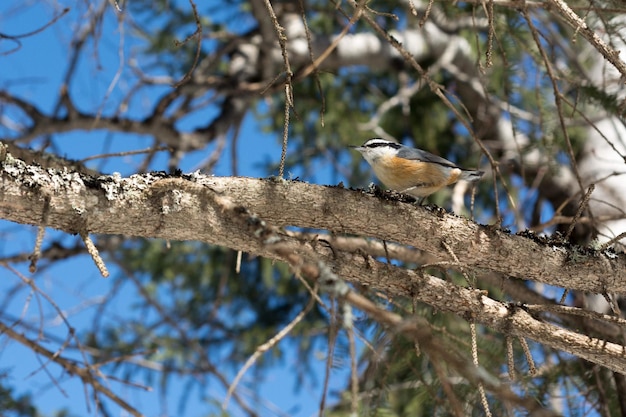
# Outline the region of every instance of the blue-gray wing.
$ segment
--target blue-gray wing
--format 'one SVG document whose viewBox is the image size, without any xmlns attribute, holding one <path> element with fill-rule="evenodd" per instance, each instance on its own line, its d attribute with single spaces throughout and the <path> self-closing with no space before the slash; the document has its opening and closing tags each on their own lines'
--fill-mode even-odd
<svg viewBox="0 0 626 417">
<path fill-rule="evenodd" d="M 402 147 L 398 152 L 397 156 L 401 158 L 412 160 L 416 160 L 420 161 L 433 163 L 452 168 L 457 167 L 457 165 L 446 159 L 423 150 L 406 147 Z"/>
</svg>

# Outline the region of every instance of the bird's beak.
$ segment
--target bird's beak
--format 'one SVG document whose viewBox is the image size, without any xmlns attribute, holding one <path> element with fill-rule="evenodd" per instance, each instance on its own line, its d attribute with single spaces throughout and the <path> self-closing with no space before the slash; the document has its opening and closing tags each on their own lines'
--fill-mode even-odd
<svg viewBox="0 0 626 417">
<path fill-rule="evenodd" d="M 349 148 L 356 150 L 360 152 L 364 149 L 361 146 L 351 145 L 350 144 Z"/>
</svg>

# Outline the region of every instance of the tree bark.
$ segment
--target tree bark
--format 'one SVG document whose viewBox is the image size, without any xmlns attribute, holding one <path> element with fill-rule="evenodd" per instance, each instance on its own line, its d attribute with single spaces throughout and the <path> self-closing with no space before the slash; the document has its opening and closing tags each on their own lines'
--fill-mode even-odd
<svg viewBox="0 0 626 417">
<path fill-rule="evenodd" d="M 513 306 L 490 298 L 482 291 L 462 287 L 429 275 L 379 262 L 360 251 L 333 250 L 322 237 L 314 241 L 297 238 L 297 233 L 278 232 L 281 243 L 279 251 L 263 231 L 270 226 L 292 226 L 321 229 L 338 234 L 352 234 L 393 241 L 426 251 L 460 270 L 478 272 L 488 270 L 571 289 L 590 291 L 626 292 L 626 255 L 610 253 L 584 253 L 581 249 L 516 235 L 432 208 L 417 206 L 389 194 L 370 194 L 362 191 L 290 181 L 206 176 L 197 173 L 176 177 L 155 173 L 122 178 L 118 175 L 91 177 L 76 173 L 32 166 L 12 157 L 3 144 L 0 150 L 2 165 L 0 171 L 0 217 L 14 222 L 50 227 L 85 236 L 90 233 L 136 236 L 174 240 L 196 240 L 224 246 L 273 259 L 288 260 L 289 254 L 296 253 L 306 259 L 326 263 L 338 277 L 396 295 L 407 296 L 506 333 L 535 340 L 548 346 L 563 350 L 618 372 L 626 373 L 626 354 L 623 346 L 587 336 L 547 323 L 527 312 L 523 306 Z"/>
</svg>

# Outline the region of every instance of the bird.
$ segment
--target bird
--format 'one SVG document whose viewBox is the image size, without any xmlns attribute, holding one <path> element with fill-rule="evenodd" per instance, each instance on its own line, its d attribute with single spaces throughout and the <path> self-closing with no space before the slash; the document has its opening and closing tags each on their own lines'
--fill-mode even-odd
<svg viewBox="0 0 626 417">
<path fill-rule="evenodd" d="M 393 190 L 416 197 L 420 203 L 427 197 L 446 186 L 453 184 L 460 180 L 476 182 L 484 175 L 483 171 L 462 168 L 448 160 L 423 150 L 406 146 L 380 138 L 374 138 L 367 141 L 362 146 L 353 146 L 371 166 L 378 179 Z"/>
</svg>

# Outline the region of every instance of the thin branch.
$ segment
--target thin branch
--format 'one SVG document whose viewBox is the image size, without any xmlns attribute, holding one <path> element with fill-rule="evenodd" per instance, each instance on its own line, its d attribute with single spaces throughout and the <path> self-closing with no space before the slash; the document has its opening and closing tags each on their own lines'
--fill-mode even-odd
<svg viewBox="0 0 626 417">
<path fill-rule="evenodd" d="M 6 326 L 3 322 L 0 322 L 0 332 L 5 334 L 9 337 L 25 346 L 34 352 L 39 354 L 47 358 L 51 361 L 61 366 L 64 370 L 70 374 L 79 376 L 85 385 L 89 385 L 93 387 L 94 391 L 101 393 L 117 404 L 133 416 L 138 417 L 143 417 L 141 413 L 109 389 L 100 383 L 100 382 L 92 373 L 90 367 L 81 367 L 69 360 L 64 358 L 56 353 L 49 351 L 38 343 L 17 332 L 10 327 Z"/>
<path fill-rule="evenodd" d="M 180 47 L 186 43 L 191 39 L 196 39 L 196 51 L 193 62 L 191 67 L 183 77 L 181 80 L 174 84 L 174 88 L 178 88 L 190 80 L 193 73 L 199 61 L 202 48 L 203 30 L 200 17 L 198 13 L 196 5 L 193 0 L 188 0 L 192 8 L 194 18 L 196 25 L 196 31 L 181 42 L 176 42 L 176 46 Z"/>
<path fill-rule="evenodd" d="M 568 4 L 561 0 L 547 0 L 547 4 L 554 6 L 548 9 L 552 14 L 565 21 L 574 29 L 584 37 L 606 60 L 610 62 L 621 75 L 623 79 L 626 78 L 626 63 L 619 58 L 620 53 L 605 43 L 594 31 L 590 29 L 584 21 L 572 10 Z"/>
<path fill-rule="evenodd" d="M 124 151 L 102 154 L 98 154 L 87 157 L 80 160 L 81 163 L 83 163 L 91 160 L 116 157 L 121 157 L 134 155 L 147 154 L 153 153 L 154 152 L 169 151 L 172 149 L 164 146 L 157 146 L 144 149 L 129 151 Z"/>
<path fill-rule="evenodd" d="M 626 231 L 625 231 L 604 243 L 600 246 L 599 250 L 602 251 L 608 248 L 612 245 L 618 242 L 626 237 Z"/>
<path fill-rule="evenodd" d="M 98 269 L 103 277 L 106 278 L 109 276 L 109 273 L 104 262 L 100 256 L 98 250 L 93 242 L 90 237 L 88 233 L 82 233 L 80 238 L 82 238 L 88 253 L 89 253 Z"/>
<path fill-rule="evenodd" d="M 41 223 L 39 224 L 33 252 L 30 258 L 30 262 L 29 271 L 33 274 L 36 270 L 38 261 L 41 256 L 41 248 L 43 241 L 48 220 L 49 211 L 50 205 L 50 197 L 46 197 L 44 202 Z"/>
<path fill-rule="evenodd" d="M 15 40 L 32 36 L 40 33 L 55 23 L 66 14 L 70 11 L 70 8 L 66 7 L 55 16 L 52 17 L 50 21 L 49 21 L 41 27 L 28 32 L 16 35 L 8 35 L 0 32 L 0 39 L 6 39 Z"/>
<path fill-rule="evenodd" d="M 470 324 L 471 341 L 472 345 L 472 361 L 475 366 L 479 368 L 479 363 L 477 342 L 477 338 L 476 323 L 472 322 Z M 488 417 L 492 417 L 484 386 L 482 382 L 478 382 L 478 389 L 482 406 L 486 416 Z"/>
<path fill-rule="evenodd" d="M 238 372 L 233 381 L 228 388 L 224 401 L 222 403 L 222 409 L 226 410 L 231 397 L 239 382 L 250 367 L 266 352 L 274 347 L 282 340 L 297 326 L 313 307 L 316 301 L 314 297 L 311 297 L 308 303 L 298 315 L 274 336 L 262 345 L 258 346 L 253 354 L 248 359 Z"/>
<path fill-rule="evenodd" d="M 536 375 L 537 371 L 535 365 L 532 355 L 531 351 L 526 340 L 523 336 L 518 336 L 518 340 L 520 344 L 522 347 L 524 354 L 529 366 L 529 375 L 532 376 Z"/>
<path fill-rule="evenodd" d="M 572 220 L 565 235 L 565 240 L 568 240 L 583 212 L 587 207 L 592 194 L 595 189 L 595 184 L 590 184 L 587 190 L 580 203 L 579 202 L 579 207 Z"/>
</svg>

